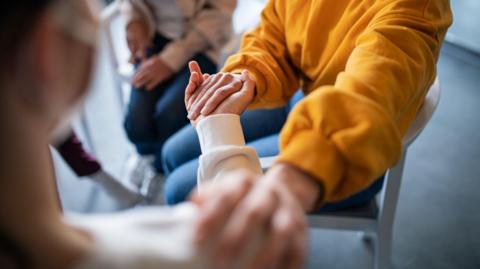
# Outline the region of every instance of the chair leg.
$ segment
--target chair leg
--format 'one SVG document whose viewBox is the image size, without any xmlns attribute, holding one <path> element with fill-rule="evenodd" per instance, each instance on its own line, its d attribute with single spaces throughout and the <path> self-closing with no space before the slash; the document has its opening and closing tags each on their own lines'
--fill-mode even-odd
<svg viewBox="0 0 480 269">
<path fill-rule="evenodd" d="M 391 265 L 392 243 L 392 231 L 391 227 L 385 227 L 385 229 L 380 229 L 378 235 L 376 239 L 374 261 L 374 269 L 390 269 Z"/>
</svg>

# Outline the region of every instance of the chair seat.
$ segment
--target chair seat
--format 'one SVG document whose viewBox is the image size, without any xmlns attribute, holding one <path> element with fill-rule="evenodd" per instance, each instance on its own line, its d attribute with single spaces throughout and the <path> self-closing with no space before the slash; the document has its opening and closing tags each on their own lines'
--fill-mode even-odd
<svg viewBox="0 0 480 269">
<path fill-rule="evenodd" d="M 342 217 L 359 218 L 376 219 L 379 211 L 378 206 L 375 199 L 372 199 L 371 201 L 355 206 L 336 211 L 326 212 L 322 212 L 313 214 L 311 215 L 327 216 Z"/>
</svg>

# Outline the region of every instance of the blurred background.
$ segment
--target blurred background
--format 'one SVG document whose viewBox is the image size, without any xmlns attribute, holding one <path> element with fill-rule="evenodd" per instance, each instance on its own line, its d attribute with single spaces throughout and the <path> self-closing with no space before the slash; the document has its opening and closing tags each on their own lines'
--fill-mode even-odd
<svg viewBox="0 0 480 269">
<path fill-rule="evenodd" d="M 406 163 L 405 173 L 400 196 L 394 230 L 393 259 L 394 268 L 480 268 L 480 216 L 478 207 L 480 203 L 480 10 L 480 0 L 451 0 L 455 21 L 448 34 L 438 65 L 438 72 L 442 90 L 440 105 L 429 125 L 411 148 Z M 124 97 L 128 88 L 118 77 L 118 68 L 130 68 L 122 65 L 128 56 L 121 19 L 114 18 L 108 31 L 102 32 L 94 81 L 91 85 L 91 92 L 81 113 L 75 120 L 75 129 L 87 146 L 102 162 L 106 170 L 119 177 L 126 160 L 134 151 L 126 137 L 122 126 Z M 359 235 L 354 233 L 311 230 L 310 259 L 307 268 L 371 268 L 371 250 L 359 239 Z M 53 152 L 62 202 L 65 210 L 86 213 L 115 211 L 118 207 L 110 198 L 91 182 L 77 178 L 57 154 Z M 239 0 L 234 17 L 234 29 L 237 36 L 225 50 L 224 57 L 234 52 L 238 45 L 238 37 L 246 30 L 256 25 L 265 0 Z M 112 60 L 112 49 L 109 45 L 107 37 L 112 37 L 118 67 Z M 104 1 L 103 5 L 107 8 L 112 1 Z"/>
</svg>

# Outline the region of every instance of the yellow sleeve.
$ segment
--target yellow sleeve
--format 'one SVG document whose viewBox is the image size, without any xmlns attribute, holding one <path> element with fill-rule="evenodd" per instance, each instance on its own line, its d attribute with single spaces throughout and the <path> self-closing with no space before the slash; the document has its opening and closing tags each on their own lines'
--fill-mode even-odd
<svg viewBox="0 0 480 269">
<path fill-rule="evenodd" d="M 282 19 L 284 16 L 285 6 L 278 3 L 282 1 L 269 1 L 262 12 L 260 25 L 255 29 L 245 34 L 243 38 L 240 52 L 228 58 L 223 69 L 224 72 L 240 73 L 242 70 L 247 69 L 256 82 L 256 96 L 254 101 L 249 108 L 271 108 L 285 105 L 299 87 L 299 78 L 292 65 L 287 50 L 286 46 L 284 22 Z"/>
<path fill-rule="evenodd" d="M 349 58 L 344 72 L 339 74 L 334 85 L 328 85 L 315 90 L 296 106 L 292 112 L 281 134 L 279 161 L 286 161 L 306 171 L 318 179 L 324 186 L 324 196 L 325 202 L 339 201 L 367 187 L 378 177 L 397 162 L 402 150 L 401 139 L 422 103 L 427 90 L 434 80 L 436 72 L 435 68 L 441 44 L 446 31 L 451 22 L 451 13 L 448 0 L 424 1 L 391 1 L 390 6 L 378 14 L 362 35 L 356 40 L 355 47 Z"/>
</svg>

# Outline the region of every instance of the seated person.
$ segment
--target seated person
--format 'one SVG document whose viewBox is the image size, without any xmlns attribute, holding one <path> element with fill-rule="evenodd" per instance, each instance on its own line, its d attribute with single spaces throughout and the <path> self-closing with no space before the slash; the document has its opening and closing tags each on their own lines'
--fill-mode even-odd
<svg viewBox="0 0 480 269">
<path fill-rule="evenodd" d="M 402 149 L 401 140 L 422 104 L 426 93 L 436 76 L 435 67 L 446 31 L 453 20 L 448 0 L 429 1 L 425 0 L 369 1 L 342 0 L 338 1 L 317 0 L 305 1 L 272 0 L 267 3 L 259 26 L 245 35 L 239 52 L 228 59 L 222 73 L 204 76 L 198 66 L 192 62 L 193 81 L 188 88 L 186 97 L 190 120 L 194 121 L 199 117 L 210 115 L 211 111 L 228 106 L 243 108 L 273 108 L 287 103 L 300 86 L 306 97 L 295 106 L 280 134 L 279 145 L 280 153 L 272 167 L 257 180 L 256 189 L 263 192 L 262 199 L 254 203 L 248 197 L 239 202 L 254 212 L 265 214 L 271 219 L 289 219 L 287 224 L 269 226 L 269 234 L 281 234 L 286 230 L 294 230 L 303 217 L 290 205 L 296 201 L 302 205 L 301 213 L 317 211 L 331 205 L 336 209 L 371 200 L 381 186 L 381 175 L 399 159 Z M 172 174 L 181 175 L 181 180 L 166 183 L 194 187 L 196 182 L 196 167 L 180 163 L 173 170 Z M 221 249 L 218 255 L 227 258 L 236 256 L 237 240 L 246 234 L 243 229 L 220 239 L 229 248 Z M 235 211 L 230 217 L 230 227 L 241 226 L 248 222 L 252 228 L 257 224 L 247 212 Z M 214 201 L 223 199 L 230 194 L 216 192 L 205 201 Z M 225 98 L 238 98 L 247 96 L 247 102 L 224 102 Z M 182 139 L 185 145 L 194 145 L 198 139 L 193 135 L 188 139 Z M 204 226 L 205 231 L 215 234 L 215 227 Z M 210 214 L 205 222 L 216 220 L 217 215 Z M 167 150 L 164 155 L 171 156 Z M 278 206 L 272 209 L 272 203 Z"/>
<path fill-rule="evenodd" d="M 251 109 L 262 108 L 272 108 L 285 105 L 300 87 L 305 96 L 292 110 L 279 136 L 279 143 L 272 146 L 279 151 L 276 163 L 264 177 L 276 182 L 297 195 L 300 201 L 308 200 L 305 210 L 335 210 L 370 201 L 382 187 L 382 174 L 398 160 L 402 150 L 401 140 L 422 104 L 426 93 L 436 76 L 435 66 L 443 39 L 452 19 L 449 1 L 408 0 L 388 1 L 296 1 L 277 0 L 268 2 L 262 13 L 260 26 L 245 35 L 239 52 L 228 59 L 221 73 L 203 77 L 198 65 L 194 66 L 202 81 L 196 84 L 187 95 L 189 118 L 194 120 L 201 115 L 205 116 L 218 107 L 225 106 L 223 100 L 233 94 L 237 94 L 245 85 L 242 73 L 246 70 L 253 81 L 253 95 L 246 106 Z M 186 162 L 176 162 L 172 168 L 172 176 L 167 179 L 165 196 L 169 197 L 169 191 L 187 193 L 196 185 L 197 159 L 191 159 Z M 183 151 L 177 147 L 166 147 L 163 153 L 167 166 L 171 157 Z M 181 136 L 183 145 L 195 145 L 199 143 L 194 132 L 189 131 L 188 135 Z M 317 183 L 312 189 L 306 188 L 311 182 L 297 179 L 297 175 L 306 175 Z M 292 176 L 273 178 L 277 173 Z"/>
<path fill-rule="evenodd" d="M 187 113 L 183 104 L 184 90 L 188 82 L 189 74 L 187 63 L 192 59 L 200 63 L 206 72 L 212 73 L 216 72 L 221 49 L 230 39 L 232 28 L 231 17 L 236 4 L 236 0 L 197 0 L 187 1 L 165 0 L 121 0 L 120 5 L 122 13 L 126 20 L 126 32 L 128 46 L 131 52 L 130 62 L 134 64 L 136 70 L 132 83 L 132 87 L 125 117 L 124 126 L 127 136 L 134 145 L 140 157 L 134 156 L 128 160 L 124 174 L 125 179 L 140 187 L 146 177 L 145 171 L 153 165 L 156 173 L 164 174 L 163 168 L 161 164 L 161 151 L 164 143 L 170 136 L 183 127 L 188 124 Z"/>
<path fill-rule="evenodd" d="M 199 136 L 202 137 L 205 161 L 200 173 L 202 190 L 194 195 L 191 202 L 173 208 L 151 207 L 142 210 L 96 216 L 85 216 L 74 214 L 63 215 L 58 198 L 48 144 L 65 137 L 58 129 L 64 122 L 72 108 L 85 96 L 94 55 L 98 23 L 90 0 L 19 0 L 10 3 L 10 11 L 0 19 L 0 54 L 5 63 L 0 69 L 0 121 L 4 127 L 0 133 L 1 158 L 0 163 L 0 267 L 27 268 L 133 268 L 212 268 L 214 263 L 219 268 L 266 268 L 277 262 L 285 264 L 285 268 L 297 268 L 301 265 L 306 233 L 305 221 L 300 222 L 295 230 L 289 229 L 276 236 L 264 230 L 271 225 L 282 227 L 298 218 L 283 217 L 271 219 L 267 212 L 253 210 L 252 204 L 264 199 L 264 184 L 255 184 L 260 172 L 258 158 L 253 150 L 244 146 L 238 123 L 232 122 L 230 132 L 225 135 L 210 128 L 222 123 L 225 118 L 238 121 L 238 115 L 216 115 L 208 117 L 198 123 Z M 230 219 L 232 212 L 245 212 L 254 218 L 251 223 L 240 223 Z M 213 114 L 237 114 L 237 109 L 218 107 Z M 291 212 L 301 212 L 300 205 L 294 200 L 290 202 Z M 235 250 L 235 255 L 217 256 L 221 250 Z M 278 204 L 272 203 L 266 210 L 275 210 Z M 234 247 L 223 244 L 234 239 Z M 248 232 L 238 240 L 234 238 L 240 233 Z M 204 228 L 215 228 L 214 234 Z M 213 179 L 215 184 L 202 184 Z M 232 103 L 239 101 L 232 95 Z M 243 168 L 243 172 L 230 171 Z"/>
</svg>

